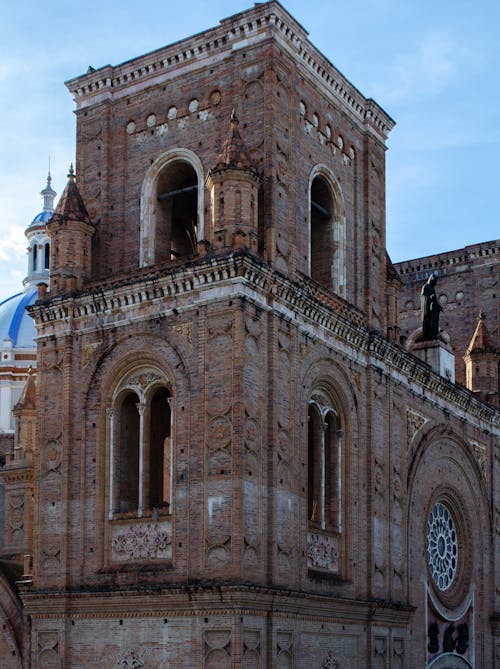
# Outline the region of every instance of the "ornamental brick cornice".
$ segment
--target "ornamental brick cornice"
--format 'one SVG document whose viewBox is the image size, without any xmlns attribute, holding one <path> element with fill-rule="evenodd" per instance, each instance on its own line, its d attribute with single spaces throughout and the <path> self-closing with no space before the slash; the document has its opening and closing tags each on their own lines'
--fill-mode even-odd
<svg viewBox="0 0 500 669">
<path fill-rule="evenodd" d="M 258 258 L 246 252 L 216 255 L 176 266 L 168 265 L 151 269 L 142 269 L 133 274 L 114 278 L 91 285 L 76 297 L 58 296 L 37 302 L 27 309 L 37 323 L 39 339 L 56 333 L 62 336 L 69 331 L 80 334 L 118 325 L 149 320 L 161 314 L 166 316 L 190 310 L 195 300 L 197 304 L 222 300 L 222 288 L 228 299 L 239 298 L 253 302 L 266 310 L 272 308 L 284 319 L 296 323 L 300 330 L 312 337 L 321 336 L 327 345 L 341 344 L 345 351 L 359 363 L 373 366 L 388 374 L 417 394 L 430 399 L 441 409 L 481 428 L 500 434 L 500 410 L 480 401 L 473 393 L 445 379 L 416 357 L 379 333 L 368 331 L 365 315 L 346 301 L 324 289 L 308 277 L 301 275 L 294 280 L 278 272 Z"/>
<path fill-rule="evenodd" d="M 253 8 L 222 20 L 218 26 L 193 36 L 116 66 L 107 65 L 98 69 L 90 68 L 86 74 L 67 81 L 66 85 L 73 95 L 78 109 L 121 97 L 157 84 L 233 56 L 234 52 L 273 39 L 295 59 L 300 69 L 322 89 L 326 95 L 335 99 L 346 109 L 357 122 L 367 128 L 384 141 L 396 123 L 374 100 L 365 98 L 332 64 L 324 55 L 309 42 L 307 32 L 278 1 L 257 4 Z"/>
<path fill-rule="evenodd" d="M 6 464 L 0 471 L 0 480 L 3 480 L 4 484 L 30 483 L 34 481 L 34 469 L 32 466 L 19 468 L 19 464 Z"/>
<path fill-rule="evenodd" d="M 284 619 L 334 623 L 371 622 L 375 624 L 387 624 L 403 628 L 407 626 L 415 608 L 411 606 L 382 600 L 358 599 L 325 596 L 291 590 L 268 588 L 258 586 L 224 585 L 218 586 L 200 584 L 196 586 L 182 588 L 175 586 L 158 590 L 137 590 L 106 592 L 86 591 L 64 592 L 36 592 L 23 589 L 21 595 L 27 611 L 33 618 L 54 619 L 64 616 L 99 619 L 104 618 L 185 617 L 234 616 L 268 616 L 271 609 L 275 616 Z"/>
</svg>

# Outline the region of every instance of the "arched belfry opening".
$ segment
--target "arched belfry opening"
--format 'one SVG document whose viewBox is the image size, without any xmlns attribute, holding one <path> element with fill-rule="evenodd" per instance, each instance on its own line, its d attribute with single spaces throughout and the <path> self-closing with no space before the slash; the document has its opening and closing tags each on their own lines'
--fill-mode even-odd
<svg viewBox="0 0 500 669">
<path fill-rule="evenodd" d="M 345 248 L 346 238 L 344 208 L 340 189 L 334 177 L 326 167 L 318 165 L 313 171 L 310 178 L 309 203 L 309 274 L 313 279 L 326 288 L 345 298 L 346 275 L 345 260 Z"/>
<path fill-rule="evenodd" d="M 157 263 L 166 260 L 172 260 L 192 255 L 196 249 L 197 235 L 198 179 L 195 171 L 189 163 L 182 160 L 176 160 L 166 166 L 159 176 L 156 189 L 157 203 L 156 240 L 155 257 Z"/>
<path fill-rule="evenodd" d="M 202 165 L 198 156 L 188 149 L 178 148 L 162 154 L 148 169 L 143 182 L 141 194 L 140 265 L 147 266 L 189 257 L 196 253 L 198 241 L 203 238 L 203 208 L 204 178 Z"/>
<path fill-rule="evenodd" d="M 314 178 L 311 186 L 310 209 L 311 225 L 310 229 L 311 241 L 311 278 L 330 289 L 332 282 L 333 223 L 333 209 L 334 203 L 331 189 L 323 176 L 319 175 Z"/>
</svg>

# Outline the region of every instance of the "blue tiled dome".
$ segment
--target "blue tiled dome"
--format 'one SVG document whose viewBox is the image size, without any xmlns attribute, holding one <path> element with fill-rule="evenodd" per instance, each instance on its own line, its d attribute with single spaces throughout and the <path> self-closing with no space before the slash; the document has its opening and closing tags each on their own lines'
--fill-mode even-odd
<svg viewBox="0 0 500 669">
<path fill-rule="evenodd" d="M 37 216 L 35 216 L 30 225 L 30 226 L 38 224 L 44 224 L 48 222 L 52 216 L 53 212 L 43 210 L 45 211 L 40 212 Z"/>
<path fill-rule="evenodd" d="M 4 339 L 9 338 L 12 342 L 13 347 L 18 348 L 35 348 L 34 339 L 36 335 L 36 329 L 33 320 L 26 311 L 26 307 L 34 303 L 37 298 L 37 288 L 32 288 L 8 298 L 0 303 L 0 348 Z"/>
</svg>

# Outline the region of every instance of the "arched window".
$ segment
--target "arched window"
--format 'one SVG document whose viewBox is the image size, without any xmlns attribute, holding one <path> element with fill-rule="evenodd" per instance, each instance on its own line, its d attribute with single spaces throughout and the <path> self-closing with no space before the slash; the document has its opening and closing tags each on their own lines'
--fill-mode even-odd
<svg viewBox="0 0 500 669">
<path fill-rule="evenodd" d="M 36 242 L 35 242 L 32 247 L 32 271 L 35 272 L 37 271 L 38 259 L 38 246 Z"/>
<path fill-rule="evenodd" d="M 172 450 L 173 400 L 166 377 L 157 369 L 145 368 L 127 375 L 118 386 L 111 406 L 108 410 L 109 424 L 109 452 L 110 456 L 109 477 L 109 519 L 121 514 L 131 514 L 139 517 L 156 513 L 172 513 Z"/>
<path fill-rule="evenodd" d="M 50 247 L 49 243 L 45 243 L 44 248 L 44 269 L 49 269 L 50 261 Z"/>
<path fill-rule="evenodd" d="M 323 393 L 315 393 L 309 402 L 308 413 L 308 512 L 309 528 L 315 529 L 340 532 L 342 524 L 341 516 L 342 508 L 342 468 L 342 431 L 339 415 L 329 397 Z"/>
<path fill-rule="evenodd" d="M 182 160 L 178 160 L 168 164 L 160 174 L 157 183 L 157 207 L 156 230 L 155 262 L 161 262 L 167 260 L 193 255 L 196 249 L 197 233 L 197 214 L 198 182 L 196 172 L 190 164 Z"/>
<path fill-rule="evenodd" d="M 136 393 L 130 392 L 124 398 L 119 409 L 119 439 L 117 480 L 118 484 L 118 506 L 117 510 L 121 513 L 137 510 L 139 503 L 139 440 L 140 436 L 139 399 Z"/>
<path fill-rule="evenodd" d="M 199 157 L 186 149 L 174 149 L 159 157 L 149 169 L 144 180 L 141 195 L 141 266 L 145 266 L 191 256 L 197 252 L 197 241 L 203 237 L 203 194 L 204 188 L 203 171 Z"/>
<path fill-rule="evenodd" d="M 316 281 L 325 287 L 340 295 L 345 297 L 346 270 L 345 265 L 345 229 L 344 212 L 340 189 L 334 177 L 326 167 L 319 165 L 313 171 L 310 178 L 309 243 L 309 274 Z"/>
</svg>

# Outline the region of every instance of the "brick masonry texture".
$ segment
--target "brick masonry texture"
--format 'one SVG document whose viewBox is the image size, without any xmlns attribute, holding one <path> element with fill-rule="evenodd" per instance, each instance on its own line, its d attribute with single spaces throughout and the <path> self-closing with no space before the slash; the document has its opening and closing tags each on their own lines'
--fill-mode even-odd
<svg viewBox="0 0 500 669">
<path fill-rule="evenodd" d="M 94 231 L 69 217 L 50 225 L 52 269 L 61 278 L 70 243 L 78 265 L 30 309 L 38 328 L 37 431 L 19 444 L 9 471 L 2 474 L 6 495 L 15 473 L 34 475 L 34 502 L 23 517 L 5 508 L 5 524 L 34 522 L 16 587 L 0 568 L 0 611 L 7 623 L 0 631 L 0 653 L 13 667 L 206 668 L 415 668 L 428 665 L 442 651 L 446 629 L 456 647 L 458 632 L 448 629 L 452 620 L 468 627 L 470 642 L 452 655 L 458 666 L 494 667 L 499 645 L 500 516 L 500 412 L 439 375 L 395 342 L 395 298 L 386 301 L 385 202 L 385 140 L 394 123 L 376 103 L 363 97 L 310 43 L 305 32 L 278 2 L 268 2 L 223 21 L 218 27 L 153 53 L 70 80 L 77 111 L 76 182 Z M 426 530 L 431 509 L 439 501 L 453 516 L 459 549 L 451 586 L 443 591 L 432 579 L 428 565 Z M 159 247 L 168 250 L 170 215 L 156 197 L 193 185 L 198 249 L 183 257 L 155 257 Z M 249 166 L 226 166 L 208 181 L 228 137 L 234 108 L 240 133 L 262 181 L 249 177 Z M 149 458 L 163 469 L 163 505 L 151 509 L 146 492 L 153 487 Z M 314 215 L 319 226 L 328 217 L 330 248 L 315 249 L 310 229 Z M 134 504 L 123 510 L 123 484 L 138 472 Z M 429 650 L 428 617 L 438 626 L 439 650 Z M 320 406 L 324 426 L 313 435 L 308 416 Z M 332 199 L 310 204 L 313 182 Z M 315 262 L 329 269 L 314 281 Z M 163 459 L 153 451 L 160 431 Z M 5 562 L 20 564 L 21 555 L 5 555 Z M 326 505 L 331 523 L 320 521 Z"/>
</svg>

